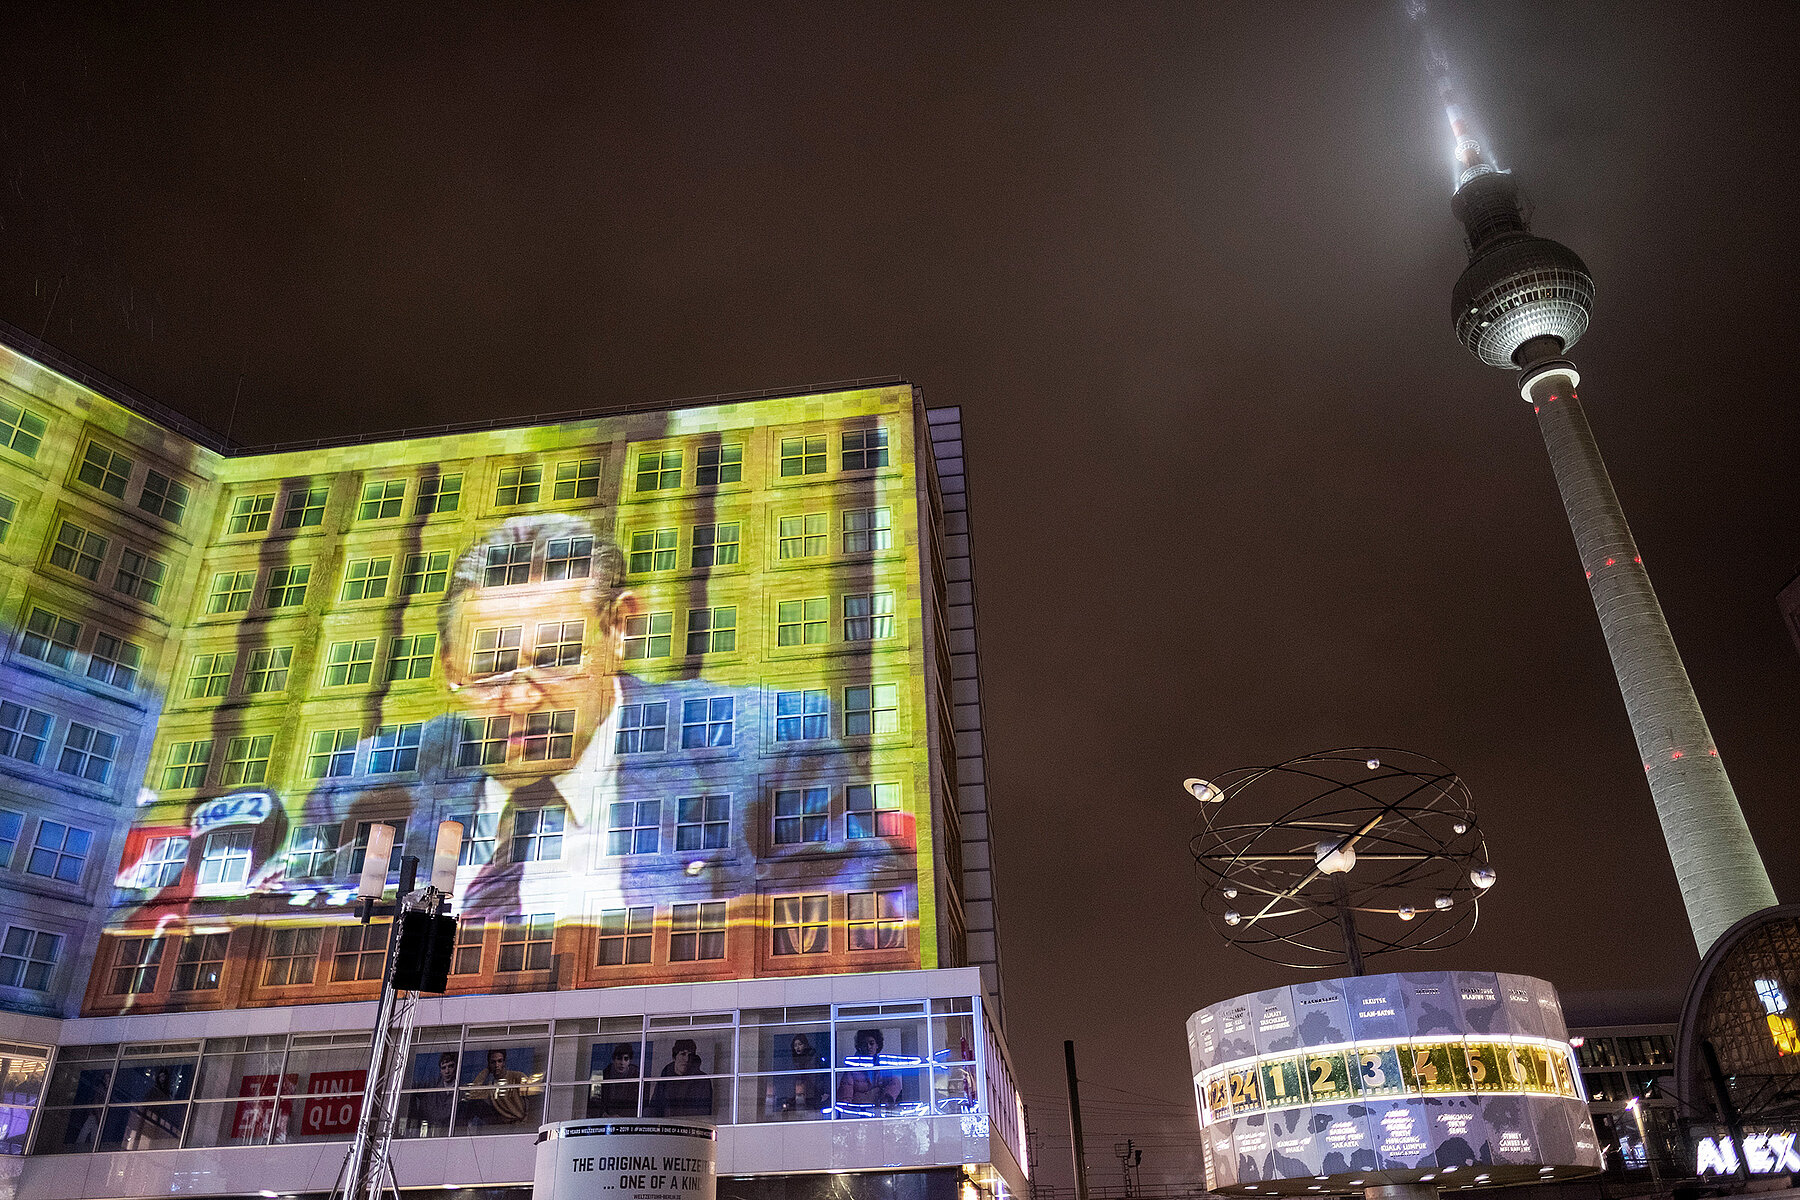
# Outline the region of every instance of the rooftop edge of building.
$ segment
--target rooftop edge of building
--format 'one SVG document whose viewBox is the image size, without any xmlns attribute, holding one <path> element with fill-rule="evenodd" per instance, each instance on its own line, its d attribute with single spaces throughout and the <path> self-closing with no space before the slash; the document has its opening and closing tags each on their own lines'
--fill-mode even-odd
<svg viewBox="0 0 1800 1200">
<path fill-rule="evenodd" d="M 581 420 L 736 403 L 826 394 L 883 387 L 913 386 L 908 378 L 892 375 L 863 377 L 810 384 L 740 391 L 482 419 L 438 423 L 398 429 L 257 444 L 235 442 L 206 425 L 0 319 L 0 346 L 226 457 L 239 458 L 294 451 L 416 439 L 481 431 L 563 424 Z"/>
</svg>

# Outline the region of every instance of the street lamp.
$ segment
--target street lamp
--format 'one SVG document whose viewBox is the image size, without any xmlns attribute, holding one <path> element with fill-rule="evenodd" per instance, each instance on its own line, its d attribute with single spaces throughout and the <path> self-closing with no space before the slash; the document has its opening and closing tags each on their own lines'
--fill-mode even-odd
<svg viewBox="0 0 1800 1200">
<path fill-rule="evenodd" d="M 1659 1190 L 1661 1185 L 1660 1175 L 1655 1162 L 1655 1157 L 1648 1142 L 1641 1098 L 1633 1095 L 1627 1102 L 1627 1107 L 1634 1115 L 1640 1136 L 1640 1143 L 1643 1149 L 1646 1162 L 1649 1167 L 1654 1186 Z"/>
</svg>

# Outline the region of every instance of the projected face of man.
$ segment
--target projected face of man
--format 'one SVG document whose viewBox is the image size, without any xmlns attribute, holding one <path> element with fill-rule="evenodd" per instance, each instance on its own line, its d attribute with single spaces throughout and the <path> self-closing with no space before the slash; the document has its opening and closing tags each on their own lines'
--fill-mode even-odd
<svg viewBox="0 0 1800 1200">
<path fill-rule="evenodd" d="M 458 764 L 495 770 L 504 765 L 506 781 L 519 784 L 566 771 L 584 754 L 594 733 L 609 718 L 617 697 L 614 681 L 622 655 L 625 623 L 638 609 L 636 598 L 617 587 L 623 564 L 617 548 L 595 536 L 585 522 L 565 516 L 511 521 L 465 554 L 447 604 L 440 645 L 443 670 L 465 718 L 480 719 L 482 745 L 477 751 L 467 731 L 458 749 Z M 573 725 L 556 725 L 552 713 L 574 712 Z"/>
</svg>

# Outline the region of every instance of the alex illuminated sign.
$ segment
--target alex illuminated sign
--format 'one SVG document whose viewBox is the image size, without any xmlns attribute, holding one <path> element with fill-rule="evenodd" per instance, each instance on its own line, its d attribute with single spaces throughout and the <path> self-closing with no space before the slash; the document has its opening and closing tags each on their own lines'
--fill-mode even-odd
<svg viewBox="0 0 1800 1200">
<path fill-rule="evenodd" d="M 1797 1134 L 1791 1130 L 1745 1135 L 1742 1165 L 1732 1137 L 1702 1137 L 1696 1144 L 1696 1174 L 1737 1174 L 1743 1164 L 1751 1174 L 1774 1174 L 1800 1172 L 1800 1152 L 1796 1148 Z"/>
</svg>

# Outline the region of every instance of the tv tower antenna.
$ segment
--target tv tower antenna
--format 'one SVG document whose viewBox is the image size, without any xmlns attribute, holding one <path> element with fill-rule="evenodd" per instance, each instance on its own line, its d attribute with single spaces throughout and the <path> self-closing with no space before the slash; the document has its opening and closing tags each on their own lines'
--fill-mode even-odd
<svg viewBox="0 0 1800 1200">
<path fill-rule="evenodd" d="M 1407 12 L 1424 36 L 1428 70 L 1442 97 L 1456 147 L 1452 212 L 1466 229 L 1470 262 L 1452 289 L 1452 320 L 1457 337 L 1470 352 L 1489 366 L 1518 371 L 1519 395 L 1534 407 L 1577 546 L 1700 953 L 1737 920 L 1777 901 L 1576 394 L 1580 376 L 1567 353 L 1588 328 L 1595 284 L 1583 261 L 1568 247 L 1532 234 L 1512 175 L 1498 169 L 1473 132 L 1452 84 L 1447 57 L 1430 23 L 1425 0 L 1407 0 Z"/>
</svg>

